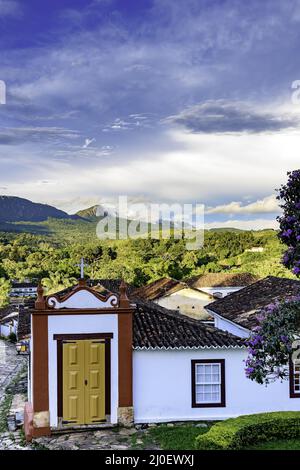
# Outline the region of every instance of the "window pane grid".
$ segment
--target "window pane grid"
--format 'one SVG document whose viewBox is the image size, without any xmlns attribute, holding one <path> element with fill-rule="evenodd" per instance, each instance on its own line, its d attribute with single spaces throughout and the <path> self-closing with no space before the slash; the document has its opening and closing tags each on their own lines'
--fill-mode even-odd
<svg viewBox="0 0 300 470">
<path fill-rule="evenodd" d="M 200 363 L 196 364 L 195 371 L 195 381 L 196 403 L 200 404 L 203 403 L 221 403 L 221 363 Z"/>
<path fill-rule="evenodd" d="M 294 389 L 294 393 L 296 393 L 300 395 L 300 365 L 298 364 L 294 364 L 293 383 Z"/>
</svg>

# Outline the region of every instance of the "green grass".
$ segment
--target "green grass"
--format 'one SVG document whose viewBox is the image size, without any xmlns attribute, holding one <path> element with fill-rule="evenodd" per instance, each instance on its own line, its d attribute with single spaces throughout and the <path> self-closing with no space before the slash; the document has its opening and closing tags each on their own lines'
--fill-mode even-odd
<svg viewBox="0 0 300 470">
<path fill-rule="evenodd" d="M 195 439 L 198 435 L 203 434 L 209 431 L 210 427 L 206 428 L 197 427 L 191 423 L 190 425 L 186 425 L 170 427 L 166 425 L 160 425 L 154 428 L 149 428 L 142 440 L 148 439 L 146 444 L 145 441 L 143 446 L 137 446 L 135 442 L 132 442 L 133 446 L 132 448 L 142 448 L 151 442 L 151 440 L 155 442 L 164 450 L 195 450 Z M 267 442 L 263 442 L 254 446 L 250 446 L 245 449 L 250 450 L 300 450 L 300 439 L 292 439 L 288 440 L 275 440 Z"/>
<path fill-rule="evenodd" d="M 152 439 L 160 445 L 162 449 L 167 450 L 195 450 L 195 439 L 197 435 L 203 434 L 207 432 L 209 428 L 205 428 L 197 427 L 194 425 L 186 425 L 170 427 L 166 425 L 159 425 L 158 427 L 149 429 L 148 434 Z"/>
<path fill-rule="evenodd" d="M 247 448 L 247 450 L 300 450 L 300 440 L 298 439 L 292 439 L 290 440 L 280 440 L 261 443 L 261 444 Z"/>
</svg>

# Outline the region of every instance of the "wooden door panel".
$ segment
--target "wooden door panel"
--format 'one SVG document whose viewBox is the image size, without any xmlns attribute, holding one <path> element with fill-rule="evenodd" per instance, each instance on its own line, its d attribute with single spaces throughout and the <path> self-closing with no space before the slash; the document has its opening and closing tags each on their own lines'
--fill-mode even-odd
<svg viewBox="0 0 300 470">
<path fill-rule="evenodd" d="M 63 420 L 64 424 L 89 424 L 105 420 L 105 342 L 87 340 L 63 342 Z"/>
<path fill-rule="evenodd" d="M 69 390 L 79 390 L 79 372 L 77 371 L 69 371 L 68 374 L 69 374 L 68 387 Z"/>
<path fill-rule="evenodd" d="M 100 403 L 99 396 L 98 394 L 96 395 L 90 395 L 90 417 L 92 420 L 96 420 L 99 419 L 100 411 Z"/>
<path fill-rule="evenodd" d="M 66 424 L 84 424 L 84 345 L 79 341 L 77 342 L 63 343 L 63 422 Z"/>
<path fill-rule="evenodd" d="M 100 387 L 100 371 L 98 370 L 91 370 L 90 373 L 90 390 L 95 389 L 99 389 Z"/>
<path fill-rule="evenodd" d="M 106 416 L 105 415 L 105 344 L 98 341 L 85 341 L 85 373 L 87 384 L 85 388 L 85 396 L 86 394 L 85 403 L 86 403 L 85 412 L 86 420 L 91 423 L 105 420 Z"/>
<path fill-rule="evenodd" d="M 68 353 L 68 365 L 71 366 L 80 366 L 78 362 L 79 358 L 78 357 L 78 349 L 80 349 L 80 345 L 76 344 L 69 344 Z"/>
<path fill-rule="evenodd" d="M 99 356 L 99 344 L 90 344 L 89 349 L 88 347 L 89 361 L 90 365 L 94 364 L 97 365 L 99 364 L 100 357 Z"/>
</svg>

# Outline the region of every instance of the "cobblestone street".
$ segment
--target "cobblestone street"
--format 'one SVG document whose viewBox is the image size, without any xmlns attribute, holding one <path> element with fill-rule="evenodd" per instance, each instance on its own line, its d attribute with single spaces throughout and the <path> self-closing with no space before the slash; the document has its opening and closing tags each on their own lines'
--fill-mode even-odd
<svg viewBox="0 0 300 470">
<path fill-rule="evenodd" d="M 12 379 L 16 377 L 27 361 L 27 356 L 18 356 L 16 350 L 15 344 L 0 339 L 0 403 L 3 398 L 5 389 L 9 384 Z"/>
<path fill-rule="evenodd" d="M 57 434 L 50 437 L 45 437 L 36 439 L 30 444 L 26 444 L 24 437 L 21 431 L 11 432 L 7 432 L 0 434 L 0 450 L 35 450 L 39 449 L 44 450 L 121 450 L 146 449 L 150 450 L 159 449 L 153 442 L 149 441 L 147 430 L 142 430 L 119 428 L 111 428 L 113 429 L 100 430 L 85 432 L 72 432 L 64 434 Z"/>
<path fill-rule="evenodd" d="M 80 432 L 54 435 L 49 438 L 40 438 L 35 440 L 35 445 L 39 447 L 46 448 L 52 450 L 79 450 L 119 450 L 142 449 L 149 449 L 147 450 L 159 449 L 159 447 L 149 440 L 147 429 L 140 429 L 114 428 L 101 430 Z"/>
</svg>

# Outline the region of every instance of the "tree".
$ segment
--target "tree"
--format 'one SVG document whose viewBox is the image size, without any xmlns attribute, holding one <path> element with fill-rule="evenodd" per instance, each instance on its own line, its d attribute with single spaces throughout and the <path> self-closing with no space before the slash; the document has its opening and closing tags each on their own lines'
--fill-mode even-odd
<svg viewBox="0 0 300 470">
<path fill-rule="evenodd" d="M 277 198 L 280 202 L 280 206 L 283 210 L 283 215 L 278 218 L 280 226 L 279 239 L 288 247 L 283 257 L 282 262 L 287 268 L 291 269 L 294 274 L 299 277 L 300 275 L 300 170 L 296 170 L 288 173 L 288 180 L 286 184 L 281 186 L 278 192 Z"/>
<path fill-rule="evenodd" d="M 282 302 L 269 305 L 257 315 L 258 325 L 254 328 L 250 337 L 246 342 L 248 347 L 248 357 L 246 361 L 246 376 L 251 379 L 261 384 L 266 384 L 279 378 L 283 379 L 289 376 L 287 365 L 289 358 L 293 351 L 293 344 L 295 340 L 299 336 L 300 316 L 300 298 L 292 298 Z"/>
<path fill-rule="evenodd" d="M 254 328 L 250 337 L 247 342 L 249 354 L 246 363 L 246 373 L 247 377 L 259 383 L 268 383 L 279 378 L 283 379 L 289 376 L 287 365 L 293 350 L 294 341 L 299 338 L 300 328 L 300 296 L 296 298 L 288 298 L 281 302 L 269 305 L 257 316 L 258 326 Z M 300 169 L 288 173 L 288 182 L 279 189 L 277 198 L 280 202 L 280 206 L 283 210 L 283 214 L 278 219 L 280 226 L 279 239 L 288 247 L 282 259 L 282 263 L 298 277 L 300 276 Z"/>
<path fill-rule="evenodd" d="M 9 281 L 3 278 L 0 278 L 0 307 L 2 307 L 6 306 L 9 302 L 9 295 L 11 286 Z"/>
</svg>

